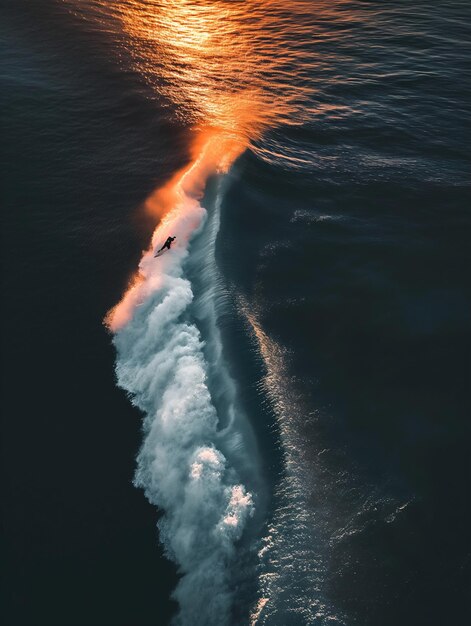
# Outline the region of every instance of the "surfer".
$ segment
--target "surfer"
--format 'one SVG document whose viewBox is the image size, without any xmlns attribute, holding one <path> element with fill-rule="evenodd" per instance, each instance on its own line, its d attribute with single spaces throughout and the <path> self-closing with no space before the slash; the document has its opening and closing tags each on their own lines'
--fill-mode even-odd
<svg viewBox="0 0 471 626">
<path fill-rule="evenodd" d="M 175 236 L 173 237 L 169 236 L 166 240 L 162 247 L 160 248 L 154 256 L 156 256 L 165 249 L 170 249 L 173 242 L 176 238 Z"/>
</svg>

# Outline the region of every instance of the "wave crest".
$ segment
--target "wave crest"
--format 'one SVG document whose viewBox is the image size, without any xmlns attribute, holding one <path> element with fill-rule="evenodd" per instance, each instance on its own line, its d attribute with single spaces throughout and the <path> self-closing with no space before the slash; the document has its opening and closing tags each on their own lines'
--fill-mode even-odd
<svg viewBox="0 0 471 626">
<path fill-rule="evenodd" d="M 138 456 L 135 485 L 143 488 L 148 499 L 165 513 L 159 522 L 160 536 L 168 556 L 177 563 L 182 576 L 174 593 L 181 608 L 176 621 L 181 624 L 224 624 L 230 621 L 232 594 L 230 582 L 230 564 L 234 557 L 235 543 L 241 536 L 247 521 L 254 513 L 253 497 L 240 482 L 236 472 L 217 445 L 219 420 L 207 382 L 208 367 L 203 350 L 204 343 L 199 330 L 192 319 L 190 309 L 194 296 L 191 284 L 184 274 L 184 260 L 188 257 L 190 240 L 203 226 L 207 214 L 197 198 L 201 195 L 201 181 L 216 170 L 217 160 L 208 145 L 175 184 L 174 195 L 177 201 L 164 218 L 153 237 L 154 246 L 170 233 L 177 235 L 177 245 L 156 260 L 151 249 L 142 256 L 139 275 L 121 301 L 109 314 L 107 321 L 113 331 L 117 355 L 116 372 L 118 385 L 128 393 L 133 404 L 144 413 L 144 441 Z"/>
</svg>

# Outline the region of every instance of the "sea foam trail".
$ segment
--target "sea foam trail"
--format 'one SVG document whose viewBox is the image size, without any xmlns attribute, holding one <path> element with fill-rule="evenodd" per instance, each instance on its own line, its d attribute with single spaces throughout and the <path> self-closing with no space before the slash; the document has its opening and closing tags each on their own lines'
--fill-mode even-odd
<svg viewBox="0 0 471 626">
<path fill-rule="evenodd" d="M 208 364 L 201 335 L 190 313 L 194 295 L 191 283 L 184 274 L 192 239 L 204 227 L 206 212 L 199 201 L 208 176 L 227 167 L 241 147 L 226 138 L 225 148 L 220 137 L 209 137 L 190 167 L 173 181 L 163 195 L 171 207 L 154 233 L 152 248 L 142 255 L 138 276 L 121 301 L 109 314 L 107 322 L 113 332 L 117 355 L 116 371 L 118 385 L 128 392 L 132 402 L 144 413 L 144 441 L 138 456 L 135 484 L 143 488 L 149 500 L 165 513 L 159 522 L 160 536 L 168 556 L 177 563 L 182 576 L 174 593 L 180 607 L 177 623 L 187 625 L 227 624 L 230 620 L 232 596 L 230 583 L 231 566 L 235 553 L 235 543 L 241 536 L 247 521 L 254 513 L 253 497 L 240 482 L 235 468 L 231 466 L 219 443 L 225 439 L 220 434 L 234 429 L 231 420 L 221 430 L 218 415 L 208 385 Z M 177 236 L 176 245 L 156 259 L 153 251 L 169 234 Z M 231 440 L 228 432 L 226 444 Z"/>
</svg>

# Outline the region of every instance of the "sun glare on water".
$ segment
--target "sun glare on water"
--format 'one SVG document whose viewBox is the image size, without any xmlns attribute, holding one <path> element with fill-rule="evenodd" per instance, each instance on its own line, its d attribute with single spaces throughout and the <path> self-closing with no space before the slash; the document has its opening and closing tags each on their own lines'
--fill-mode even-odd
<svg viewBox="0 0 471 626">
<path fill-rule="evenodd" d="M 182 0 L 157 2 L 149 0 L 126 3 L 119 6 L 117 15 L 132 42 L 131 53 L 140 72 L 157 92 L 177 106 L 177 114 L 185 123 L 207 125 L 229 132 L 244 133 L 249 140 L 284 109 L 280 99 L 266 91 L 267 76 L 263 73 L 279 58 L 274 49 L 268 51 L 265 42 L 264 51 L 257 54 L 257 35 L 263 12 L 261 3 L 192 1 Z"/>
<path fill-rule="evenodd" d="M 117 331 L 132 318 L 133 310 L 161 285 L 166 266 L 166 259 L 154 259 L 154 249 L 170 235 L 177 234 L 177 250 L 185 247 L 202 218 L 200 202 L 208 178 L 214 174 L 227 172 L 234 161 L 275 119 L 279 113 L 280 105 L 268 98 L 260 83 L 250 52 L 252 43 L 246 32 L 250 16 L 244 15 L 244 3 L 195 3 L 182 0 L 178 2 L 136 2 L 124 3 L 117 8 L 117 15 L 132 41 L 132 49 L 136 65 L 159 94 L 173 102 L 180 117 L 192 130 L 193 137 L 190 147 L 190 162 L 148 198 L 145 204 L 146 211 L 158 221 L 149 249 L 143 255 L 139 267 L 122 299 L 107 315 L 106 323 L 112 331 Z"/>
<path fill-rule="evenodd" d="M 302 63 L 298 58 L 299 51 L 285 41 L 286 33 L 299 41 L 325 37 L 320 25 L 332 18 L 332 4 L 324 0 L 316 2 L 318 25 L 298 26 L 293 16 L 298 12 L 305 16 L 306 4 L 300 0 L 249 0 L 242 2 L 195 0 L 131 0 L 109 4 L 99 0 L 94 5 L 119 28 L 127 58 L 163 104 L 168 103 L 173 116 L 192 131 L 189 164 L 149 197 L 145 204 L 147 212 L 156 219 L 157 227 L 152 238 L 152 246 L 143 256 L 139 269 L 123 299 L 109 314 L 106 321 L 114 331 L 131 319 L 133 307 L 140 303 L 149 289 L 155 289 L 159 283 L 159 269 L 165 265 L 164 261 L 150 269 L 149 265 L 153 248 L 171 233 L 177 216 L 197 227 L 200 217 L 195 217 L 194 201 L 201 199 L 208 176 L 227 170 L 238 156 L 250 146 L 266 159 L 266 149 L 254 145 L 266 129 L 282 124 L 296 125 L 312 113 L 304 107 L 306 91 L 312 88 L 302 76 L 298 82 L 289 79 Z M 177 239 L 179 247 L 186 244 L 191 236 L 191 228 Z M 349 19 L 348 13 L 342 12 L 341 19 Z M 345 4 L 344 0 L 339 0 L 334 6 Z"/>
</svg>

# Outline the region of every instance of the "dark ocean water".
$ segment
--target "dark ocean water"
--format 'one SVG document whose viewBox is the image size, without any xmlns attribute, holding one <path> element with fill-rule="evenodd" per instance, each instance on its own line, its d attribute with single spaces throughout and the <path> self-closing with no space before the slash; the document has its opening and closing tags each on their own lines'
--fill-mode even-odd
<svg viewBox="0 0 471 626">
<path fill-rule="evenodd" d="M 205 200 L 211 217 L 200 241 L 209 249 L 214 242 L 224 301 L 217 317 L 227 363 L 260 448 L 260 470 L 267 493 L 263 517 L 251 530 L 263 544 L 263 555 L 234 575 L 234 623 L 249 623 L 248 611 L 265 598 L 257 623 L 281 626 L 336 623 L 366 626 L 463 624 L 469 619 L 470 515 L 469 416 L 471 268 L 469 202 L 470 78 L 469 74 L 470 10 L 467 2 L 444 0 L 435 2 L 296 2 L 292 11 L 276 2 L 253 2 L 260 24 L 257 54 L 269 97 L 288 92 L 290 109 L 254 139 L 229 172 L 219 196 L 211 185 Z M 175 566 L 164 557 L 154 529 L 159 513 L 132 484 L 136 454 L 141 444 L 140 415 L 114 383 L 114 349 L 101 320 L 118 301 L 156 224 L 139 209 L 147 196 L 187 162 L 190 132 L 186 96 L 159 87 L 161 67 L 122 35 L 114 22 L 120 4 L 109 2 L 64 3 L 5 1 L 1 26 L 3 255 L 2 337 L 4 504 L 3 624 L 168 624 L 177 607 L 170 597 L 178 579 Z M 206 290 L 197 244 L 190 272 L 197 306 Z M 271 40 L 282 38 L 286 56 L 273 70 Z M 149 7 L 158 15 L 169 3 L 142 2 Z M 211 324 L 197 323 L 208 345 Z"/>
</svg>

